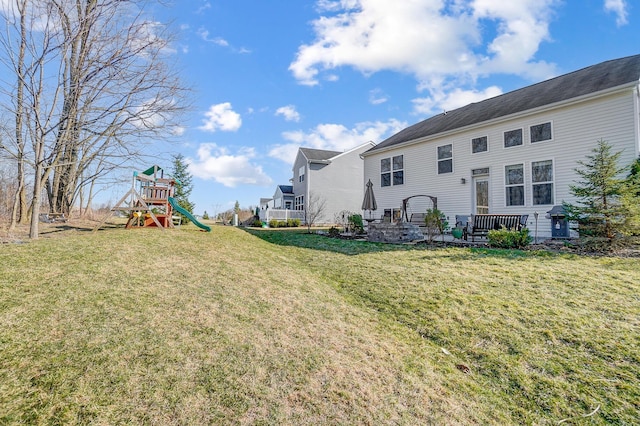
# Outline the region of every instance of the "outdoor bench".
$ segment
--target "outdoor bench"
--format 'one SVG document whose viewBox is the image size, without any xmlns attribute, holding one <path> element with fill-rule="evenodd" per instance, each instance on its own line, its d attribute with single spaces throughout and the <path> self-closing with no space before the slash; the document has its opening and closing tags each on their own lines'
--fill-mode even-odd
<svg viewBox="0 0 640 426">
<path fill-rule="evenodd" d="M 413 213 L 414 214 L 411 214 L 410 220 L 409 222 L 423 228 L 426 226 L 425 219 L 426 217 L 426 213 Z"/>
<path fill-rule="evenodd" d="M 463 236 L 466 241 L 469 235 L 472 237 L 472 241 L 475 241 L 475 237 L 485 237 L 488 233 L 489 230 L 498 230 L 502 228 L 519 231 L 527 225 L 528 214 L 523 215 L 515 214 L 476 214 L 471 215 L 471 219 L 467 226 L 463 228 Z"/>
</svg>

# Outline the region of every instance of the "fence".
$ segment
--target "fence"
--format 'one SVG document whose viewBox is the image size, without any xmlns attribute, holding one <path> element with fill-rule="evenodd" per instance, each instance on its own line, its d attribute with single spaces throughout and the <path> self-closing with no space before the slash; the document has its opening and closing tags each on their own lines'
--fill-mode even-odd
<svg viewBox="0 0 640 426">
<path fill-rule="evenodd" d="M 300 219 L 303 223 L 305 218 L 304 211 L 300 210 L 280 209 L 267 209 L 265 210 L 260 210 L 260 220 L 268 223 L 269 221 L 274 219 L 277 220 L 285 221 L 289 219 Z"/>
</svg>

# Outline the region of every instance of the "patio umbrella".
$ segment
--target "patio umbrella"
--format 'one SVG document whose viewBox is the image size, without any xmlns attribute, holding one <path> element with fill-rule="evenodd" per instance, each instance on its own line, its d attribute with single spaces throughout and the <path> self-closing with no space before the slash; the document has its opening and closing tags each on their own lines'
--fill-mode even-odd
<svg viewBox="0 0 640 426">
<path fill-rule="evenodd" d="M 367 183 L 364 197 L 362 205 L 362 210 L 369 210 L 371 216 L 371 211 L 377 210 L 377 204 L 373 190 L 373 185 L 370 178 Z"/>
</svg>

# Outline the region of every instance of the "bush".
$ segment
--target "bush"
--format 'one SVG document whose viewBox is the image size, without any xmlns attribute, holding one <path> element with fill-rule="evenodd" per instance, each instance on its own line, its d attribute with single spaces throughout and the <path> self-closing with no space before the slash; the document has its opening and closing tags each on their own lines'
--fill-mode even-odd
<svg viewBox="0 0 640 426">
<path fill-rule="evenodd" d="M 443 235 L 445 231 L 449 228 L 449 225 L 443 212 L 442 212 L 436 208 L 431 209 L 427 209 L 425 219 L 425 230 L 428 241 L 433 241 L 433 238 L 437 235 Z"/>
<path fill-rule="evenodd" d="M 529 234 L 529 230 L 525 228 L 519 231 L 513 230 L 509 230 L 503 227 L 502 229 L 489 231 L 487 236 L 490 247 L 513 249 L 517 248 L 519 249 L 524 248 L 532 242 L 532 238 Z"/>
<path fill-rule="evenodd" d="M 334 226 L 332 226 L 328 231 L 328 236 L 334 238 L 336 238 L 340 236 L 340 230 Z"/>
<path fill-rule="evenodd" d="M 262 227 L 262 221 L 260 219 L 256 218 L 253 222 L 251 226 L 254 227 Z"/>
<path fill-rule="evenodd" d="M 300 219 L 288 219 L 286 223 L 286 226 L 289 227 L 299 227 L 301 223 Z"/>
<path fill-rule="evenodd" d="M 360 234 L 364 232 L 363 220 L 361 215 L 359 214 L 352 214 L 348 216 L 348 221 L 349 227 L 352 231 L 353 232 L 357 234 Z"/>
<path fill-rule="evenodd" d="M 268 223 L 270 228 L 274 228 L 295 227 L 299 227 L 301 223 L 300 219 L 287 219 L 286 221 L 282 220 L 272 219 Z"/>
<path fill-rule="evenodd" d="M 268 226 L 271 228 L 278 228 L 280 225 L 280 221 L 279 221 L 275 219 L 272 219 L 268 222 Z"/>
</svg>

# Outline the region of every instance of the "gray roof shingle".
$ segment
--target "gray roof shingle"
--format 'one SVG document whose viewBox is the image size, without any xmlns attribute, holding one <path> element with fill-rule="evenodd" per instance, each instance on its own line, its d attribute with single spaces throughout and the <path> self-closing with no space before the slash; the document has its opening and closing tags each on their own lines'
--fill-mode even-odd
<svg viewBox="0 0 640 426">
<path fill-rule="evenodd" d="M 437 115 L 406 128 L 367 151 L 371 152 L 412 140 L 445 132 L 535 108 L 544 106 L 638 81 L 640 77 L 640 54 L 628 57 L 607 61 L 566 74 L 492 98 Z"/>
<path fill-rule="evenodd" d="M 330 159 L 342 153 L 343 152 L 335 151 L 323 150 L 308 148 L 300 148 L 300 150 L 305 156 L 309 161 L 325 161 Z"/>
</svg>

